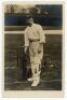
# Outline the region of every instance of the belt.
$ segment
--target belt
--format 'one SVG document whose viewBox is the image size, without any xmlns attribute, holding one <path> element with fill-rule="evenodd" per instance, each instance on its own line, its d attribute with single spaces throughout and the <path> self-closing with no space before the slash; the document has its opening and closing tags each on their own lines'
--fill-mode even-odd
<svg viewBox="0 0 67 100">
<path fill-rule="evenodd" d="M 35 42 L 40 41 L 40 39 L 29 39 L 30 42 Z"/>
</svg>

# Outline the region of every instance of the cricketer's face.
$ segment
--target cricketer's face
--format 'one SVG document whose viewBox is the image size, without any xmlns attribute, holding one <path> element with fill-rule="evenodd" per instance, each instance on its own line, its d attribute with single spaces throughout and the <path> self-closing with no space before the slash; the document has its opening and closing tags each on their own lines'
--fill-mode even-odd
<svg viewBox="0 0 67 100">
<path fill-rule="evenodd" d="M 33 22 L 33 18 L 29 18 L 27 22 L 29 26 L 30 25 L 31 26 L 32 25 L 34 21 Z"/>
</svg>

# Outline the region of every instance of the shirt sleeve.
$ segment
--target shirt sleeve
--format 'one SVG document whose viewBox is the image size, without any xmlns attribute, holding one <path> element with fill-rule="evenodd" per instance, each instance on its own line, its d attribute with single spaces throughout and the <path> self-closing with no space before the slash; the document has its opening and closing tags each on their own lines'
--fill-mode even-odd
<svg viewBox="0 0 67 100">
<path fill-rule="evenodd" d="M 40 43 L 45 43 L 45 34 L 41 26 L 39 26 L 39 30 L 40 36 Z"/>
<path fill-rule="evenodd" d="M 28 28 L 27 27 L 24 33 L 24 36 L 25 46 L 29 46 L 28 34 L 27 32 Z"/>
</svg>

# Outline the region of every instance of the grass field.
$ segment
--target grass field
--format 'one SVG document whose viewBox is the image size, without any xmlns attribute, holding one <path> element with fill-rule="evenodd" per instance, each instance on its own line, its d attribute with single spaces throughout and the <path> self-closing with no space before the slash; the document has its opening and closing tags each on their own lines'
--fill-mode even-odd
<svg viewBox="0 0 67 100">
<path fill-rule="evenodd" d="M 26 80 L 28 75 L 26 69 L 26 61 L 24 53 L 23 44 L 24 46 L 24 38 L 22 34 L 5 34 L 5 53 L 4 51 L 5 55 L 5 67 L 4 65 L 5 72 L 4 77 L 5 75 L 5 89 L 8 90 L 61 90 L 62 88 L 62 35 L 58 35 L 54 34 L 56 35 L 50 34 L 51 35 L 46 35 L 46 43 L 44 45 L 44 54 L 42 67 L 41 71 L 42 69 L 41 76 L 41 81 L 39 85 L 37 87 L 33 88 L 30 85 L 32 84 Z"/>
</svg>

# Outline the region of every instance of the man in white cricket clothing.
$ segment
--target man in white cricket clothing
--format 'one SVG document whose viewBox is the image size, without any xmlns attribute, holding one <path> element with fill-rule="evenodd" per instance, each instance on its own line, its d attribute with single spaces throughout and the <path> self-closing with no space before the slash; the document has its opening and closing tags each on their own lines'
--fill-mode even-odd
<svg viewBox="0 0 67 100">
<path fill-rule="evenodd" d="M 43 43 L 45 43 L 45 37 L 42 27 L 38 24 L 34 23 L 34 21 L 32 17 L 33 16 L 28 16 L 28 22 L 27 20 L 28 24 L 28 25 L 26 29 L 25 30 L 25 37 L 24 35 L 25 39 L 25 54 L 27 50 L 28 47 L 29 49 L 30 63 L 31 67 L 30 65 L 32 73 L 32 77 L 28 79 L 28 81 L 32 81 L 32 82 L 31 86 L 35 87 L 33 86 L 38 86 L 39 82 L 40 84 L 40 79 L 41 67 L 41 63 L 43 55 Z"/>
</svg>

